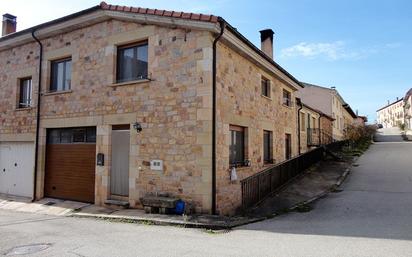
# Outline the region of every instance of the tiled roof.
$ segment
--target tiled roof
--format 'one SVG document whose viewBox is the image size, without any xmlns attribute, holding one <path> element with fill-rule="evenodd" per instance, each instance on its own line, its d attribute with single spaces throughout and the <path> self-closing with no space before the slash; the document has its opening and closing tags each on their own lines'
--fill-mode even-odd
<svg viewBox="0 0 412 257">
<path fill-rule="evenodd" d="M 171 11 L 155 9 L 135 7 L 125 6 L 114 5 L 108 4 L 104 1 L 100 3 L 100 8 L 104 10 L 120 11 L 125 12 L 144 14 L 166 17 L 179 18 L 189 20 L 209 22 L 216 23 L 218 22 L 218 16 L 192 13 L 182 12 Z"/>
</svg>

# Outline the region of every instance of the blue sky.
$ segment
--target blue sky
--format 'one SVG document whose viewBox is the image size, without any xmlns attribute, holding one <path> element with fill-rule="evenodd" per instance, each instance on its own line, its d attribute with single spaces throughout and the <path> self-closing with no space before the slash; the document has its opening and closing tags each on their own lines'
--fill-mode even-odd
<svg viewBox="0 0 412 257">
<path fill-rule="evenodd" d="M 177 0 L 112 0 L 107 3 L 115 4 L 214 14 L 223 17 L 254 43 L 259 46 L 259 29 L 272 28 L 275 32 L 275 60 L 301 81 L 327 86 L 335 86 L 350 105 L 361 114 L 368 115 L 370 121 L 375 121 L 375 111 L 389 100 L 394 101 L 398 96 L 402 97 L 412 85 L 412 52 L 409 48 L 412 44 L 412 1 L 404 0 L 361 0 L 330 1 L 322 0 L 302 0 L 290 1 L 286 0 L 264 1 L 229 0 L 213 1 Z M 0 13 L 8 12 L 18 16 L 18 30 L 22 29 L 99 4 L 100 1 L 69 0 L 39 0 L 35 1 L 19 0 L 0 0 Z"/>
</svg>

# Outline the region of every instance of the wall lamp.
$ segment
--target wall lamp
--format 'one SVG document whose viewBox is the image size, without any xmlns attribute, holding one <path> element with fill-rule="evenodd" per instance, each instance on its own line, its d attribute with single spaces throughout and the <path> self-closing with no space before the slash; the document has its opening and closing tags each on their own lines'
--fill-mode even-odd
<svg viewBox="0 0 412 257">
<path fill-rule="evenodd" d="M 142 131 L 142 127 L 140 123 L 136 122 L 133 124 L 133 128 L 138 132 L 136 133 L 140 133 Z"/>
</svg>

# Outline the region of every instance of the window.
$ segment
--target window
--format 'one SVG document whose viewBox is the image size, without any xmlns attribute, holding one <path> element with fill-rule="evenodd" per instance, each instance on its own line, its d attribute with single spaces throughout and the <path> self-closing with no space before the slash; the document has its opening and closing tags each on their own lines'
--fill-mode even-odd
<svg viewBox="0 0 412 257">
<path fill-rule="evenodd" d="M 272 142 L 273 142 L 272 138 L 272 133 L 273 132 L 264 130 L 263 133 L 263 142 L 264 162 L 265 164 L 272 163 L 273 163 L 273 157 L 272 152 L 273 146 Z"/>
<path fill-rule="evenodd" d="M 304 113 L 301 113 L 300 118 L 301 122 L 300 120 L 300 127 L 301 131 L 305 131 L 306 130 L 306 126 L 305 117 L 306 117 Z"/>
<path fill-rule="evenodd" d="M 316 121 L 315 117 L 312 117 L 312 127 L 315 128 L 316 128 Z"/>
<path fill-rule="evenodd" d="M 142 43 L 124 46 L 118 47 L 117 56 L 117 83 L 119 83 L 143 79 L 147 79 L 148 75 L 148 46 L 147 42 Z"/>
<path fill-rule="evenodd" d="M 292 156 L 292 149 L 291 134 L 285 134 L 285 159 L 287 160 L 291 158 Z"/>
<path fill-rule="evenodd" d="M 20 79 L 19 98 L 18 108 L 27 108 L 31 106 L 32 102 L 32 79 L 30 78 Z"/>
<path fill-rule="evenodd" d="M 96 127 L 85 127 L 83 128 L 69 128 L 47 129 L 47 144 L 62 144 L 85 143 L 96 143 Z"/>
<path fill-rule="evenodd" d="M 231 139 L 230 143 L 229 156 L 230 165 L 233 166 L 244 166 L 245 164 L 245 155 L 246 157 L 245 151 L 246 147 L 245 140 L 245 128 L 243 127 L 235 126 L 231 125 L 230 128 L 230 135 Z"/>
<path fill-rule="evenodd" d="M 265 96 L 270 98 L 271 96 L 271 85 L 269 80 L 263 77 L 262 76 L 261 83 L 261 92 L 262 96 Z"/>
<path fill-rule="evenodd" d="M 285 90 L 283 90 L 283 104 L 289 107 L 293 106 L 292 105 L 291 97 L 291 93 L 289 91 Z"/>
<path fill-rule="evenodd" d="M 67 58 L 67 59 L 52 61 L 51 64 L 51 78 L 50 91 L 52 92 L 61 91 L 65 91 L 70 90 L 71 86 L 71 58 Z"/>
<path fill-rule="evenodd" d="M 309 113 L 307 115 L 307 129 L 310 130 L 311 128 L 311 123 L 310 125 L 311 117 Z"/>
</svg>

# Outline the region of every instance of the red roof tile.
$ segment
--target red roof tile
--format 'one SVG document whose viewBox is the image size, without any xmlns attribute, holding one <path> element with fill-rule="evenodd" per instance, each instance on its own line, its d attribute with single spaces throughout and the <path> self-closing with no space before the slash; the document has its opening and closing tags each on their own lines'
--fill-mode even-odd
<svg viewBox="0 0 412 257">
<path fill-rule="evenodd" d="M 109 10 L 127 12 L 146 14 L 167 17 L 171 17 L 185 19 L 189 20 L 202 21 L 216 23 L 218 22 L 218 17 L 213 15 L 200 14 L 196 14 L 183 12 L 179 12 L 163 10 L 143 8 L 125 6 L 121 6 L 108 4 L 104 1 L 100 3 L 100 8 L 104 10 Z"/>
</svg>

